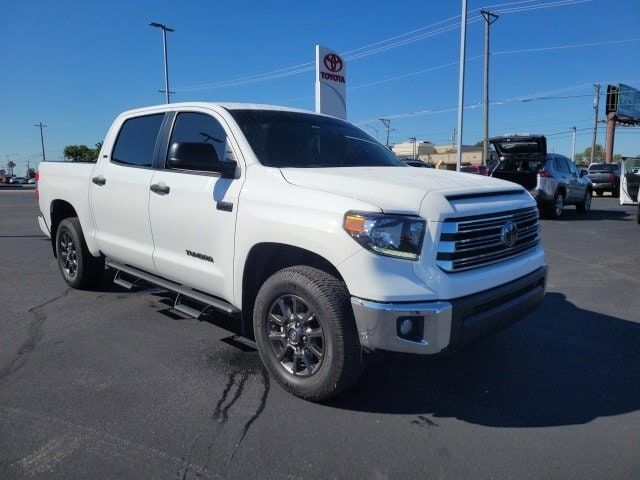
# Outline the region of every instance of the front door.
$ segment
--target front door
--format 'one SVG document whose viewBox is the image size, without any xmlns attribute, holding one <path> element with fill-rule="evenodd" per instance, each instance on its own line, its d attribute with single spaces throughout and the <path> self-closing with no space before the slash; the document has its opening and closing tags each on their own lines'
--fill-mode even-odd
<svg viewBox="0 0 640 480">
<path fill-rule="evenodd" d="M 174 169 L 167 165 L 165 157 L 165 168 L 157 170 L 153 177 L 149 208 L 151 226 L 155 245 L 153 257 L 159 275 L 233 302 L 233 262 L 236 212 L 243 173 L 237 178 L 221 178 L 220 174 L 211 171 Z M 224 120 L 210 110 L 178 111 L 174 121 L 169 142 L 169 149 L 176 143 L 207 143 L 214 146 L 218 161 L 233 160 L 237 158 L 234 152 L 238 150 L 224 126 Z"/>
<path fill-rule="evenodd" d="M 90 191 L 92 210 L 97 227 L 95 239 L 102 253 L 113 259 L 151 272 L 155 271 L 153 260 L 153 241 L 149 219 L 149 189 L 154 172 L 152 166 L 157 139 L 164 117 L 163 113 L 130 118 L 123 123 L 108 158 L 101 158 L 93 172 Z"/>
</svg>

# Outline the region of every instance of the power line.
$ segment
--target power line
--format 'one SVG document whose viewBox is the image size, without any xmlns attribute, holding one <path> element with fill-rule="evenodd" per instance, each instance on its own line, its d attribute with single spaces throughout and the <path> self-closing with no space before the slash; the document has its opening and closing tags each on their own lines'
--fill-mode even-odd
<svg viewBox="0 0 640 480">
<path fill-rule="evenodd" d="M 414 30 L 345 52 L 344 57 L 348 60 L 354 60 L 393 49 L 460 28 L 457 20 L 461 15 L 457 15 Z M 269 71 L 228 80 L 188 86 L 176 88 L 175 91 L 191 91 L 222 88 L 237 86 L 271 80 L 302 73 L 313 70 L 316 62 L 307 62 L 300 64 Z M 534 4 L 498 10 L 497 13 L 517 13 L 546 8 L 555 8 L 594 1 L 595 0 L 561 0 L 555 2 Z M 506 6 L 533 3 L 530 1 L 500 3 L 493 6 Z M 481 17 L 476 17 L 467 22 L 467 25 L 481 21 Z M 431 31 L 427 30 L 438 25 L 443 25 Z M 480 12 L 480 8 L 471 11 L 471 13 Z M 455 23 L 447 25 L 447 23 L 454 21 Z"/>
</svg>

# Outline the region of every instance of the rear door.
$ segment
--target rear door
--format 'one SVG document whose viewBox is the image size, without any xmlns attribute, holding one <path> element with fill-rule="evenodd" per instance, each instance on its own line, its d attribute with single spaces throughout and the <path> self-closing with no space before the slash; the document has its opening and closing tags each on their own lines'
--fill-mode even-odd
<svg viewBox="0 0 640 480">
<path fill-rule="evenodd" d="M 129 118 L 121 125 L 111 152 L 106 157 L 100 158 L 93 172 L 90 194 L 92 210 L 96 224 L 96 241 L 101 251 L 113 259 L 151 272 L 155 271 L 152 255 L 154 246 L 149 221 L 149 189 L 153 173 L 153 162 L 157 141 L 165 114 L 159 113 Z"/>
<path fill-rule="evenodd" d="M 516 183 L 528 190 L 533 190 L 537 187 L 538 172 L 544 165 L 546 157 L 546 139 L 542 136 L 507 136 L 503 137 L 495 137 L 490 140 L 499 157 L 499 162 L 493 170 L 491 176 Z"/>
<path fill-rule="evenodd" d="M 219 161 L 239 159 L 239 149 L 230 134 L 224 119 L 214 112 L 207 109 L 192 109 L 178 112 L 174 118 L 169 140 L 162 148 L 163 161 L 160 169 L 153 175 L 152 186 L 160 186 L 151 192 L 149 206 L 150 221 L 155 245 L 153 257 L 159 275 L 233 302 L 233 269 L 235 224 L 239 193 L 243 178 L 243 171 L 235 178 L 221 178 L 219 173 L 212 172 L 171 169 L 166 162 L 168 147 L 176 143 L 208 143 L 214 146 Z"/>
</svg>

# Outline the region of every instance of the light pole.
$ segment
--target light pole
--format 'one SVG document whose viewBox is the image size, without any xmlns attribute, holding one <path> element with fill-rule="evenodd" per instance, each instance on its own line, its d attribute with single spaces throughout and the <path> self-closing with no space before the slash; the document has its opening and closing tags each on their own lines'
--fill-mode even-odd
<svg viewBox="0 0 640 480">
<path fill-rule="evenodd" d="M 593 106 L 595 117 L 594 123 L 592 145 L 590 159 L 590 163 L 594 163 L 596 143 L 597 139 L 598 120 L 600 91 L 601 85 L 599 84 L 594 84 L 595 91 L 594 98 L 594 102 Z"/>
<path fill-rule="evenodd" d="M 465 69 L 466 47 L 466 34 L 467 12 L 467 0 L 462 0 L 461 28 L 460 41 L 459 77 L 458 108 L 457 137 L 456 171 L 460 171 L 461 167 L 462 157 L 463 121 L 464 99 L 464 83 Z"/>
<path fill-rule="evenodd" d="M 571 158 L 572 162 L 575 162 L 575 156 L 576 136 L 576 128 L 574 125 L 572 128 L 572 156 Z"/>
<path fill-rule="evenodd" d="M 155 28 L 159 28 L 162 30 L 163 38 L 164 65 L 165 88 L 165 92 L 166 103 L 169 104 L 170 102 L 169 78 L 168 67 L 167 49 L 166 32 L 174 32 L 175 30 L 160 23 L 152 22 L 148 24 Z"/>
<path fill-rule="evenodd" d="M 498 19 L 498 15 L 489 11 L 481 10 L 481 14 L 485 21 L 484 38 L 484 95 L 483 102 L 484 108 L 483 137 L 483 151 L 482 164 L 486 166 L 489 153 L 489 66 L 490 44 L 490 26 Z"/>
</svg>

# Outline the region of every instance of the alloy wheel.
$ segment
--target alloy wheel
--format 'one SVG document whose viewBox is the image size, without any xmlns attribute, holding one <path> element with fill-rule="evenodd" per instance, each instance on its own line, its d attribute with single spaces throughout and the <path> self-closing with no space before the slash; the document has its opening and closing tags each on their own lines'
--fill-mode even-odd
<svg viewBox="0 0 640 480">
<path fill-rule="evenodd" d="M 78 259 L 75 244 L 72 237 L 68 231 L 64 231 L 61 235 L 60 240 L 60 254 L 62 261 L 62 265 L 65 272 L 68 276 L 72 278 L 76 276 L 78 267 Z"/>
<path fill-rule="evenodd" d="M 268 314 L 267 329 L 268 340 L 276 357 L 284 369 L 295 376 L 307 377 L 316 373 L 321 366 L 325 355 L 325 336 L 317 314 L 309 304 L 299 296 L 289 294 L 285 294 L 276 299 L 272 304 Z"/>
</svg>

